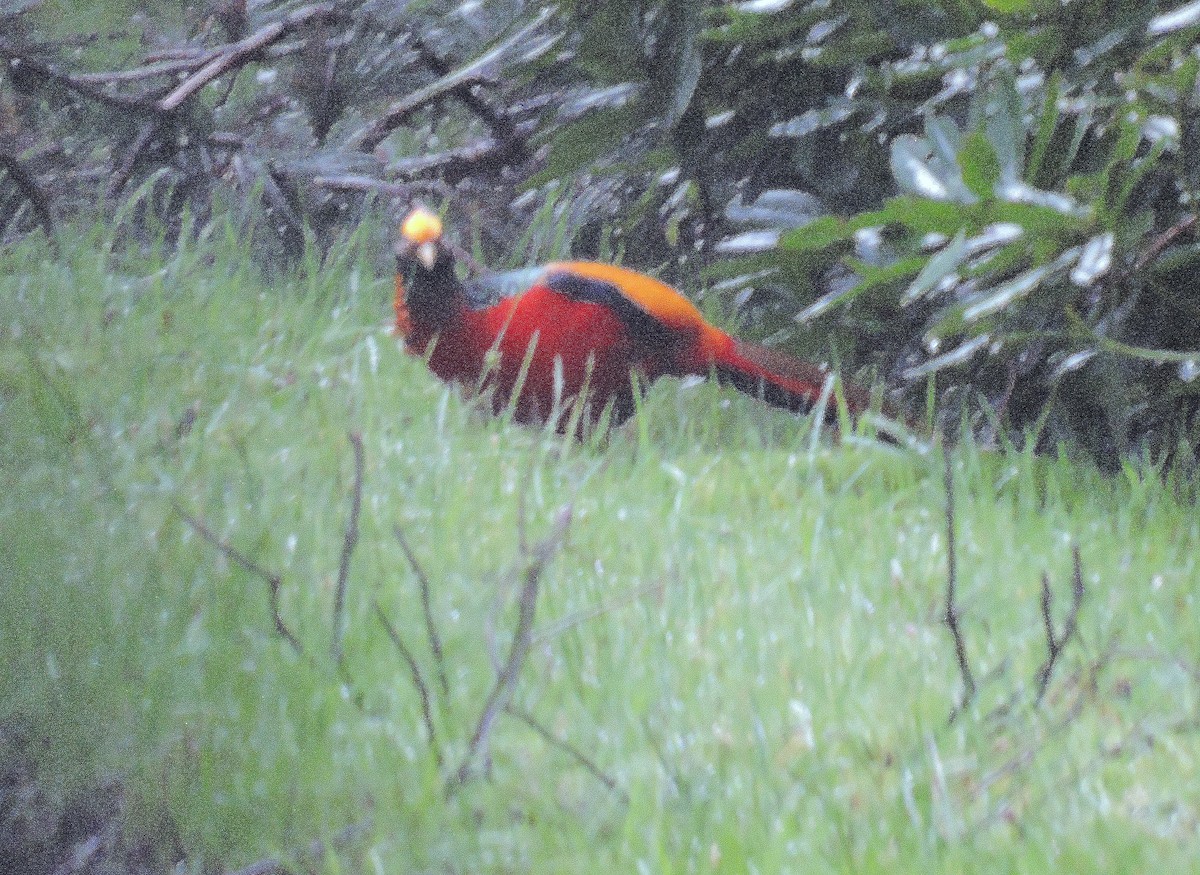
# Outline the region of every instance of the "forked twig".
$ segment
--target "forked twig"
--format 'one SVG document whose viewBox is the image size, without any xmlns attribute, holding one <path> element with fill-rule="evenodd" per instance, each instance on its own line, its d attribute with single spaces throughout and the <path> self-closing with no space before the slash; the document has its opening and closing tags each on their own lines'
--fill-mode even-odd
<svg viewBox="0 0 1200 875">
<path fill-rule="evenodd" d="M 377 617 L 408 668 L 415 688 L 418 692 L 423 719 L 436 765 L 440 770 L 443 764 L 443 759 L 432 716 L 430 695 L 421 670 L 411 651 L 404 642 L 398 631 L 388 618 L 377 600 L 373 600 L 373 607 Z"/>
<path fill-rule="evenodd" d="M 262 51 L 288 33 L 311 20 L 332 17 L 335 13 L 336 7 L 334 3 L 316 3 L 296 10 L 282 19 L 269 24 L 229 47 L 191 75 L 155 105 L 161 112 L 172 112 L 207 84 L 230 70 L 256 59 Z"/>
<path fill-rule="evenodd" d="M 469 778 L 472 765 L 477 755 L 487 742 L 496 719 L 507 707 L 531 645 L 533 624 L 541 579 L 547 565 L 557 552 L 565 537 L 572 517 L 572 506 L 566 505 L 559 512 L 551 532 L 530 550 L 527 558 L 519 600 L 517 624 L 508 654 L 486 699 L 462 762 L 447 782 L 446 795 L 450 795 Z"/>
<path fill-rule="evenodd" d="M 285 639 L 296 653 L 303 655 L 303 648 L 299 640 L 286 624 L 281 615 L 279 594 L 282 582 L 281 576 L 255 561 L 218 535 L 200 519 L 192 515 L 175 500 L 172 505 L 175 511 L 188 526 L 222 554 L 249 573 L 260 578 L 267 584 L 270 607 L 275 628 L 278 634 Z"/>
<path fill-rule="evenodd" d="M 429 646 L 435 661 L 441 690 L 444 696 L 449 696 L 449 687 L 445 669 L 442 643 L 432 614 L 430 593 L 432 584 L 412 549 L 400 525 L 394 525 L 393 531 L 418 582 L 423 614 Z"/>
<path fill-rule="evenodd" d="M 956 533 L 953 471 L 949 451 L 943 446 L 945 505 L 945 512 L 947 527 L 947 570 L 946 607 L 943 619 L 952 634 L 957 662 L 964 685 L 963 695 L 959 705 L 951 712 L 951 722 L 966 708 L 976 692 L 976 685 L 967 654 L 965 642 L 959 622 L 959 612 L 957 602 L 957 582 Z"/>
<path fill-rule="evenodd" d="M 7 171 L 14 184 L 29 202 L 38 221 L 42 227 L 48 240 L 57 253 L 57 242 L 54 224 L 48 200 L 33 176 L 15 156 L 0 152 L 0 167 Z"/>
<path fill-rule="evenodd" d="M 1073 570 L 1072 589 L 1072 601 L 1064 621 L 1061 635 L 1056 635 L 1052 618 L 1052 606 L 1053 598 L 1048 574 L 1042 573 L 1041 610 L 1049 654 L 1037 673 L 1037 690 L 1034 704 L 1040 703 L 1046 691 L 1055 664 L 1064 646 L 1077 631 L 1078 614 L 1084 594 L 1084 585 L 1082 575 L 1080 549 L 1077 544 L 1072 547 Z"/>
<path fill-rule="evenodd" d="M 572 744 L 558 737 L 527 711 L 511 704 L 506 707 L 506 712 L 525 723 L 549 744 L 568 754 L 611 791 L 617 794 L 624 803 L 628 804 L 628 795 L 618 787 L 616 780 L 601 769 L 593 760 Z"/>
<path fill-rule="evenodd" d="M 359 432 L 350 432 L 348 437 L 353 449 L 354 457 L 354 475 L 349 516 L 344 535 L 343 545 L 340 556 L 333 613 L 333 634 L 331 652 L 335 662 L 340 666 L 343 661 L 342 639 L 344 634 L 345 618 L 345 601 L 349 578 L 350 563 L 359 537 L 359 520 L 363 487 L 364 465 L 364 457 L 362 437 Z"/>
<path fill-rule="evenodd" d="M 457 90 L 479 82 L 485 71 L 515 46 L 520 45 L 550 17 L 551 10 L 547 9 L 541 12 L 537 18 L 476 59 L 396 101 L 386 109 L 381 117 L 353 135 L 349 143 L 363 152 L 371 152 L 397 127 L 416 110 Z"/>
</svg>

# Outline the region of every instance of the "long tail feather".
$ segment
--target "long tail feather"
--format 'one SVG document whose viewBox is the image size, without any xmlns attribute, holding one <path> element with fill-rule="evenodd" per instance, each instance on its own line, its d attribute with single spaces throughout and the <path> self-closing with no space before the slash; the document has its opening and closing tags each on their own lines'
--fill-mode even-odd
<svg viewBox="0 0 1200 875">
<path fill-rule="evenodd" d="M 775 406 L 797 412 L 808 412 L 819 399 L 829 375 L 827 370 L 773 349 L 731 338 L 732 342 L 713 364 L 719 380 Z M 859 387 L 843 383 L 842 391 L 851 415 L 857 415 L 868 409 L 870 401 L 869 393 Z M 831 406 L 826 414 L 830 417 L 836 416 L 836 410 Z"/>
</svg>

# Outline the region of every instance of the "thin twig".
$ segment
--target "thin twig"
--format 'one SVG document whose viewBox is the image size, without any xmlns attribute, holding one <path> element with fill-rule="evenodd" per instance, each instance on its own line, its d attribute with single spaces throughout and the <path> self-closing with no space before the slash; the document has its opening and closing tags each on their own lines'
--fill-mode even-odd
<svg viewBox="0 0 1200 875">
<path fill-rule="evenodd" d="M 954 487 L 952 463 L 948 449 L 943 446 L 945 503 L 945 512 L 947 527 L 947 575 L 945 622 L 952 633 L 957 663 L 965 686 L 960 704 L 951 713 L 951 723 L 964 710 L 974 696 L 976 689 L 975 681 L 969 662 L 964 638 L 959 623 L 959 613 L 956 601 L 957 589 L 957 573 Z"/>
<path fill-rule="evenodd" d="M 550 17 L 552 10 L 548 8 L 543 10 L 536 19 L 473 61 L 396 101 L 384 113 L 381 117 L 351 137 L 350 144 L 364 152 L 371 152 L 414 111 L 463 87 L 468 87 L 479 82 L 487 69 L 515 46 L 520 44 Z"/>
<path fill-rule="evenodd" d="M 0 56 L 7 58 L 9 65 L 9 76 L 19 78 L 26 75 L 51 81 L 97 102 L 134 113 L 144 114 L 156 112 L 154 104 L 144 97 L 131 97 L 112 93 L 37 59 L 18 53 L 0 44 Z"/>
<path fill-rule="evenodd" d="M 1079 545 L 1073 545 L 1072 550 L 1073 564 L 1072 601 L 1063 625 L 1062 635 L 1056 635 L 1052 618 L 1052 606 L 1053 598 L 1048 574 L 1042 574 L 1041 610 L 1048 649 L 1048 656 L 1038 671 L 1035 704 L 1040 703 L 1046 691 L 1054 666 L 1064 646 L 1077 631 L 1077 620 L 1084 593 Z"/>
<path fill-rule="evenodd" d="M 48 240 L 57 253 L 57 243 L 54 224 L 48 201 L 33 176 L 15 156 L 0 153 L 0 166 L 6 170 L 14 183 L 31 205 L 39 223 L 42 227 Z"/>
<path fill-rule="evenodd" d="M 141 126 L 137 134 L 126 151 L 125 156 L 113 173 L 106 190 L 106 199 L 110 199 L 116 196 L 127 182 L 140 156 L 160 129 L 160 119 L 147 119 Z"/>
<path fill-rule="evenodd" d="M 1165 248 L 1177 237 L 1186 232 L 1190 231 L 1197 222 L 1198 218 L 1197 214 L 1189 214 L 1174 225 L 1155 237 L 1143 253 L 1139 255 L 1130 271 L 1131 274 L 1139 272 L 1152 262 L 1156 260 Z"/>
<path fill-rule="evenodd" d="M 450 197 L 452 188 L 440 179 L 416 179 L 402 183 L 393 183 L 362 174 L 345 174 L 328 176 L 314 176 L 311 181 L 312 185 L 336 191 L 377 191 L 383 195 L 411 202 L 415 191 L 426 191 L 444 197 Z"/>
<path fill-rule="evenodd" d="M 257 59 L 262 51 L 291 31 L 315 19 L 324 19 L 335 15 L 335 3 L 317 3 L 299 9 L 279 20 L 266 25 L 247 37 L 228 46 L 226 50 L 203 66 L 167 95 L 157 102 L 156 107 L 163 112 L 172 112 L 207 84 L 227 72 Z"/>
<path fill-rule="evenodd" d="M 349 516 L 344 535 L 343 545 L 340 557 L 333 612 L 333 637 L 331 651 L 334 661 L 340 666 L 343 661 L 343 640 L 345 621 L 345 601 L 349 578 L 350 563 L 359 537 L 359 520 L 363 487 L 364 457 L 362 437 L 360 433 L 352 431 L 348 436 L 353 449 L 354 459 L 354 475 Z"/>
<path fill-rule="evenodd" d="M 116 83 L 137 81 L 158 76 L 168 76 L 192 70 L 209 62 L 222 53 L 226 47 L 221 47 L 190 57 L 159 60 L 145 63 L 141 66 L 126 70 L 74 74 L 74 79 L 79 83 L 99 86 Z"/>
<path fill-rule="evenodd" d="M 518 154 L 510 144 L 494 137 L 484 137 L 459 147 L 442 152 L 402 159 L 392 162 L 388 167 L 388 171 L 412 180 L 436 172 L 450 185 L 454 185 L 481 168 L 498 167 L 514 162 Z M 521 123 L 520 131 L 529 131 L 533 127 L 528 123 Z"/>
<path fill-rule="evenodd" d="M 616 780 L 606 773 L 590 758 L 570 742 L 558 737 L 527 711 L 511 704 L 505 707 L 506 712 L 525 723 L 548 743 L 572 757 L 607 788 L 618 795 L 624 803 L 628 804 L 628 795 L 618 787 Z"/>
<path fill-rule="evenodd" d="M 519 601 L 518 619 L 509 653 L 486 699 L 462 762 L 446 785 L 447 797 L 467 781 L 475 758 L 488 739 L 496 718 L 507 707 L 531 645 L 533 624 L 542 574 L 564 540 L 572 517 L 572 506 L 566 505 L 559 512 L 551 532 L 531 550 L 526 566 Z"/>
<path fill-rule="evenodd" d="M 377 617 L 408 668 L 413 683 L 418 693 L 421 707 L 423 721 L 428 735 L 430 747 L 439 771 L 444 763 L 432 716 L 430 695 L 421 670 L 412 653 L 406 645 L 395 627 L 389 620 L 376 599 L 372 603 Z"/>
<path fill-rule="evenodd" d="M 618 598 L 576 611 L 551 624 L 534 636 L 533 643 L 537 645 L 547 643 L 571 629 L 586 622 L 638 602 L 643 596 L 653 593 L 661 594 L 667 584 L 662 580 L 653 580 L 629 591 Z"/>
<path fill-rule="evenodd" d="M 279 595 L 282 582 L 281 576 L 269 570 L 243 553 L 227 541 L 221 538 L 199 518 L 193 516 L 176 501 L 172 503 L 174 510 L 195 532 L 216 549 L 244 570 L 263 580 L 267 585 L 272 616 L 277 633 L 285 639 L 297 654 L 303 654 L 303 646 L 281 617 Z"/>
<path fill-rule="evenodd" d="M 467 83 L 461 83 L 452 90 L 453 95 L 486 124 L 497 138 L 515 152 L 524 152 L 524 144 L 516 140 L 517 132 L 513 122 L 489 102 L 481 92 Z M 414 47 L 423 62 L 436 76 L 443 77 L 452 72 L 452 67 L 418 36 L 414 34 L 411 39 Z"/>
<path fill-rule="evenodd" d="M 404 554 L 417 579 L 428 642 L 436 665 L 440 686 L 444 696 L 449 696 L 449 688 L 441 639 L 436 626 L 431 607 L 431 585 L 430 580 L 412 549 L 400 525 L 394 525 L 394 533 Z"/>
</svg>

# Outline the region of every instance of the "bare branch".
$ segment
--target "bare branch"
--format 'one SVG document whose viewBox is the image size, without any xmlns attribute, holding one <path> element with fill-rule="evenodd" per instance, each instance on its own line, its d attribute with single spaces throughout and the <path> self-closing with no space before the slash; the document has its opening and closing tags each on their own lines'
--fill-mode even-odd
<svg viewBox="0 0 1200 875">
<path fill-rule="evenodd" d="M 147 119 L 141 126 L 120 164 L 114 171 L 106 190 L 106 198 L 110 199 L 116 196 L 124 186 L 128 179 L 141 154 L 149 144 L 160 129 L 160 122 L 156 119 Z"/>
<path fill-rule="evenodd" d="M 513 145 L 516 141 L 506 142 L 494 137 L 485 137 L 450 150 L 398 160 L 389 164 L 388 171 L 410 178 L 437 172 L 451 185 L 482 169 L 497 169 L 518 159 L 519 148 Z M 522 133 L 531 130 L 533 126 L 523 122 L 519 129 Z"/>
<path fill-rule="evenodd" d="M 1133 274 L 1139 272 L 1159 257 L 1164 249 L 1174 241 L 1178 236 L 1192 230 L 1197 223 L 1198 217 L 1195 213 L 1184 216 L 1179 222 L 1155 237 L 1143 252 L 1137 258 L 1129 273 Z"/>
<path fill-rule="evenodd" d="M 363 487 L 364 459 L 362 436 L 357 432 L 350 432 L 348 436 L 353 449 L 354 459 L 354 479 L 352 488 L 349 518 L 345 530 L 335 591 L 335 599 L 333 611 L 333 638 L 331 652 L 335 662 L 340 666 L 343 661 L 342 643 L 345 621 L 345 601 L 349 578 L 350 563 L 359 537 L 359 520 Z"/>
<path fill-rule="evenodd" d="M 528 555 L 518 606 L 518 620 L 508 655 L 486 699 L 463 760 L 446 786 L 447 797 L 468 780 L 473 761 L 488 739 L 496 718 L 507 707 L 531 645 L 533 624 L 542 574 L 564 540 L 572 518 L 572 507 L 568 504 L 560 510 L 550 533 L 533 548 Z"/>
<path fill-rule="evenodd" d="M 131 69 L 123 70 L 74 74 L 75 81 L 82 84 L 101 86 L 107 84 L 138 81 L 159 76 L 169 76 L 190 71 L 209 62 L 226 50 L 224 46 L 209 51 L 185 57 L 152 61 Z"/>
<path fill-rule="evenodd" d="M 944 620 L 952 635 L 956 658 L 964 686 L 961 702 L 951 713 L 951 723 L 970 702 L 976 692 L 976 685 L 967 654 L 965 642 L 959 623 L 959 613 L 956 601 L 957 585 L 956 534 L 953 470 L 949 451 L 943 445 L 945 505 L 945 512 L 947 527 L 947 572 L 946 605 Z"/>
<path fill-rule="evenodd" d="M 617 794 L 626 805 L 629 801 L 628 795 L 622 790 L 618 788 L 616 780 L 599 768 L 594 761 L 572 744 L 558 737 L 542 724 L 527 711 L 511 704 L 505 707 L 506 712 L 525 723 L 548 743 L 569 755 L 611 791 Z"/>
<path fill-rule="evenodd" d="M 512 153 L 524 153 L 524 144 L 515 141 L 517 131 L 512 120 L 492 105 L 479 90 L 466 83 L 461 83 L 453 89 L 452 94 L 485 123 L 491 130 L 497 139 L 509 145 Z M 445 77 L 452 72 L 452 67 L 418 36 L 414 34 L 411 39 L 414 47 L 424 63 L 439 77 Z"/>
<path fill-rule="evenodd" d="M 0 167 L 6 170 L 13 182 L 29 202 L 52 247 L 57 251 L 57 243 L 54 224 L 48 201 L 33 176 L 14 155 L 0 153 Z"/>
<path fill-rule="evenodd" d="M 1037 690 L 1034 704 L 1040 703 L 1045 693 L 1056 662 L 1064 646 L 1077 631 L 1078 614 L 1084 594 L 1084 587 L 1081 566 L 1080 549 L 1077 544 L 1072 547 L 1073 568 L 1072 591 L 1072 601 L 1064 622 L 1061 635 L 1056 635 L 1051 613 L 1053 598 L 1048 574 L 1042 573 L 1041 610 L 1049 655 L 1037 672 Z"/>
<path fill-rule="evenodd" d="M 207 84 L 227 72 L 257 59 L 264 50 L 287 34 L 312 20 L 326 19 L 335 15 L 335 3 L 318 3 L 300 8 L 278 21 L 268 24 L 249 36 L 229 46 L 219 55 L 208 62 L 167 95 L 157 102 L 156 107 L 163 112 L 172 112 Z"/>
<path fill-rule="evenodd" d="M 362 174 L 344 174 L 329 176 L 317 176 L 312 178 L 311 183 L 316 186 L 336 191 L 377 191 L 386 196 L 408 201 L 412 201 L 415 191 L 427 191 L 445 197 L 450 197 L 452 189 L 446 183 L 437 179 L 416 179 L 402 183 L 395 183 Z"/>
<path fill-rule="evenodd" d="M 200 519 L 192 515 L 176 501 L 172 503 L 175 512 L 199 535 L 222 554 L 246 571 L 263 580 L 267 585 L 272 616 L 277 633 L 286 640 L 297 654 L 303 654 L 303 648 L 300 642 L 283 620 L 280 611 L 279 594 L 282 581 L 280 575 L 269 570 L 220 537 Z"/>
<path fill-rule="evenodd" d="M 72 74 L 64 72 L 53 66 L 36 59 L 8 49 L 0 44 L 0 54 L 8 59 L 10 75 L 15 78 L 27 76 L 51 81 L 90 99 L 108 106 L 140 114 L 155 113 L 155 105 L 147 98 L 138 96 L 130 97 L 109 92 Z"/>
<path fill-rule="evenodd" d="M 431 750 L 439 771 L 444 763 L 432 716 L 430 695 L 422 673 L 413 655 L 402 639 L 398 631 L 389 620 L 377 600 L 373 600 L 373 607 L 377 617 L 408 668 L 410 676 L 419 696 L 423 720 L 429 740 Z"/>
<path fill-rule="evenodd" d="M 432 614 L 430 594 L 431 590 L 430 580 L 413 551 L 400 525 L 394 525 L 394 533 L 418 582 L 427 637 L 435 662 L 443 695 L 449 696 L 449 688 L 445 669 L 442 643 Z"/>
<path fill-rule="evenodd" d="M 364 152 L 371 152 L 413 112 L 464 87 L 469 87 L 481 81 L 487 68 L 499 60 L 503 55 L 522 42 L 550 18 L 552 9 L 546 8 L 531 22 L 473 61 L 394 102 L 379 119 L 354 134 L 350 140 L 350 145 Z"/>
</svg>

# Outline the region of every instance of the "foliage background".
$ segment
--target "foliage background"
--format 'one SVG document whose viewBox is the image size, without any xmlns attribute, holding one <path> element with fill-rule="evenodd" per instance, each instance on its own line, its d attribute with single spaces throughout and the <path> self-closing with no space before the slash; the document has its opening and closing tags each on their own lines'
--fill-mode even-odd
<svg viewBox="0 0 1200 875">
<path fill-rule="evenodd" d="M 138 4 L 87 6 L 48 1 L 7 3 L 0 52 L 7 63 L 0 91 L 5 240 L 87 215 L 117 225 L 135 240 L 206 236 L 225 215 L 236 216 L 251 256 L 269 273 L 313 253 L 321 259 L 369 214 L 393 221 L 417 198 L 448 211 L 464 241 L 491 267 L 523 265 L 562 252 L 623 261 L 657 273 L 769 341 L 885 382 L 911 414 L 971 424 L 980 436 L 1076 450 L 1111 469 L 1126 455 L 1193 463 L 1196 451 L 1200 306 L 1196 303 L 1197 7 L 1138 2 L 1025 0 L 666 2 L 451 3 L 417 2 Z"/>
</svg>

